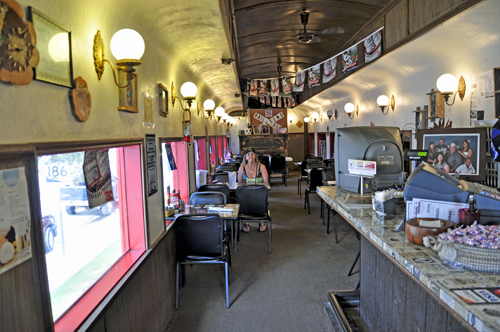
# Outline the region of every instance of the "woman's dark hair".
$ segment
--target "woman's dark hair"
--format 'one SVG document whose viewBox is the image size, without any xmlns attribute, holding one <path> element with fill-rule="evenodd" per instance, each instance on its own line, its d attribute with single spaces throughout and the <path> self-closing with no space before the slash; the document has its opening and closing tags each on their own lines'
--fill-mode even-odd
<svg viewBox="0 0 500 332">
<path fill-rule="evenodd" d="M 468 140 L 464 140 L 463 143 L 467 143 L 467 149 L 471 148 L 470 147 L 470 141 Z"/>
<path fill-rule="evenodd" d="M 430 141 L 429 144 L 429 148 L 432 144 L 435 145 L 434 141 Z"/>
</svg>

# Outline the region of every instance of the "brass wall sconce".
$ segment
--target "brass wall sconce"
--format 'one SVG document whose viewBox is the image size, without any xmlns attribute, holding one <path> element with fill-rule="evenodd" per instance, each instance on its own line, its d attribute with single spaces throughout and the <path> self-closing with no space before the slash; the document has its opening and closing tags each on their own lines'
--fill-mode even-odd
<svg viewBox="0 0 500 332">
<path fill-rule="evenodd" d="M 355 107 L 354 104 L 350 103 L 347 103 L 344 107 L 345 112 L 347 113 L 350 119 L 353 119 L 354 117 L 354 113 L 357 117 L 359 113 L 359 108 L 357 103 Z"/>
<path fill-rule="evenodd" d="M 317 122 L 319 118 L 319 113 L 317 112 L 313 112 L 311 116 L 311 117 L 313 121 L 313 122 Z"/>
<path fill-rule="evenodd" d="M 131 29 L 123 29 L 116 32 L 113 36 L 110 43 L 111 52 L 116 59 L 118 59 L 116 63 L 118 69 L 126 72 L 127 81 L 134 79 L 133 72 L 135 71 L 134 67 L 140 65 L 141 63 L 140 59 L 144 53 L 145 47 L 144 41 L 141 35 L 137 32 Z M 103 40 L 99 29 L 94 37 L 93 50 L 94 66 L 99 80 L 100 80 L 104 71 L 104 63 L 106 62 L 110 64 L 113 72 L 115 84 L 121 88 L 126 88 L 130 83 L 121 86 L 118 82 L 113 64 L 105 58 L 105 54 Z"/>
<path fill-rule="evenodd" d="M 220 120 L 225 113 L 225 110 L 221 107 L 217 107 L 215 110 L 215 117 L 217 118 L 217 122 L 220 122 Z"/>
<path fill-rule="evenodd" d="M 334 117 L 334 119 L 337 119 L 337 110 L 333 111 L 334 110 L 328 110 L 327 113 L 328 118 L 331 123 L 333 121 L 332 117 Z"/>
<path fill-rule="evenodd" d="M 304 122 L 307 123 L 308 123 L 310 119 L 308 119 L 310 118 L 306 116 L 305 118 L 304 116 Z"/>
<path fill-rule="evenodd" d="M 392 95 L 390 100 L 390 102 L 388 97 L 384 95 L 380 95 L 377 99 L 377 105 L 380 107 L 383 114 L 386 115 L 388 114 L 389 108 L 392 108 L 392 111 L 394 111 L 395 105 L 395 100 L 394 95 Z M 388 108 L 387 109 L 387 110 L 384 109 Z"/>
<path fill-rule="evenodd" d="M 213 100 L 209 99 L 208 99 L 204 101 L 203 105 L 204 111 L 204 118 L 208 120 L 208 119 L 212 118 L 212 112 L 214 111 L 215 107 L 215 103 Z"/>
<path fill-rule="evenodd" d="M 230 116 L 226 113 L 225 112 L 222 116 L 223 123 L 226 123 L 229 117 Z"/>
<path fill-rule="evenodd" d="M 458 81 L 453 75 L 449 74 L 442 74 L 438 79 L 436 84 L 438 89 L 441 93 L 445 101 L 448 106 L 452 106 L 455 102 L 456 94 L 458 94 L 461 100 L 463 100 L 465 94 L 466 88 L 466 83 L 462 75 Z M 451 95 L 456 90 L 454 94 L 453 100 L 451 104 L 447 103 Z"/>
</svg>

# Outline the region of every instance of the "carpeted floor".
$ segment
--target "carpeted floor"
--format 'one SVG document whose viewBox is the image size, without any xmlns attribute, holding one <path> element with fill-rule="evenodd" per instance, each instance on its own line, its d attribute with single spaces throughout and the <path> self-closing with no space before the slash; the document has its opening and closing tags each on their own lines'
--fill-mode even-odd
<svg viewBox="0 0 500 332">
<path fill-rule="evenodd" d="M 337 217 L 339 244 L 335 244 L 335 237 L 331 223 L 331 234 L 326 235 L 326 228 L 320 217 L 320 199 L 316 194 L 310 195 L 311 207 L 311 215 L 304 208 L 304 192 L 301 199 L 297 194 L 297 176 L 292 174 L 288 179 L 288 188 L 281 184 L 278 179 L 273 179 L 270 195 L 270 207 L 273 223 L 272 253 L 268 253 L 268 233 L 259 233 L 255 225 L 251 226 L 250 233 L 240 233 L 240 240 L 237 253 L 232 252 L 232 266 L 229 270 L 229 284 L 230 309 L 225 307 L 224 265 L 196 265 L 188 270 L 186 285 L 179 293 L 179 310 L 174 311 L 167 332 L 179 331 L 328 331 L 323 314 L 323 303 L 327 301 L 327 292 L 331 290 L 341 290 L 354 289 L 359 281 L 359 262 L 352 277 L 346 276 L 359 250 L 359 243 L 352 228 L 341 218 Z"/>
</svg>

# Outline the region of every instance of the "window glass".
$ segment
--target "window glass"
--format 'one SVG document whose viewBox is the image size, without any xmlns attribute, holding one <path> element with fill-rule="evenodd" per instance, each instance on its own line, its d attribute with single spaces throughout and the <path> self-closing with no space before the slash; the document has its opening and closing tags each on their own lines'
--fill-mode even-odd
<svg viewBox="0 0 500 332">
<path fill-rule="evenodd" d="M 205 139 L 203 138 L 195 140 L 195 156 L 196 170 L 207 170 L 206 159 Z"/>
<path fill-rule="evenodd" d="M 129 240 L 122 237 L 123 224 L 121 218 L 122 213 L 120 208 L 121 198 L 119 194 L 124 181 L 122 175 L 122 162 L 117 161 L 122 155 L 119 150 L 124 148 L 113 148 L 108 151 L 111 182 L 114 200 L 97 207 L 90 209 L 88 199 L 83 169 L 84 152 L 45 155 L 38 158 L 38 170 L 46 263 L 47 269 L 53 317 L 57 319 L 91 287 L 129 249 Z M 102 187 L 100 182 L 97 187 Z"/>
<path fill-rule="evenodd" d="M 216 140 L 216 138 L 215 137 L 210 137 L 210 162 L 213 167 L 214 165 L 214 169 L 217 165 Z"/>
<path fill-rule="evenodd" d="M 224 148 L 223 141 L 223 137 L 221 136 L 219 137 L 218 138 L 218 164 L 220 165 L 224 163 L 224 154 L 223 152 Z"/>
</svg>

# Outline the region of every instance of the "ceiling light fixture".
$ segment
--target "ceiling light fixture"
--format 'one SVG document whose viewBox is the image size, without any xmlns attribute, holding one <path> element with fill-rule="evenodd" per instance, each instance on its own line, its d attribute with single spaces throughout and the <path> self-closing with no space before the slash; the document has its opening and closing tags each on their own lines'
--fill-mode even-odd
<svg viewBox="0 0 500 332">
<path fill-rule="evenodd" d="M 383 114 L 386 115 L 388 114 L 389 108 L 389 107 L 393 109 L 391 110 L 394 111 L 395 105 L 395 100 L 394 95 L 392 95 L 390 100 L 390 102 L 388 97 L 384 95 L 380 95 L 377 99 L 377 104 L 381 109 Z M 387 110 L 384 109 L 388 108 L 387 109 Z"/>
<path fill-rule="evenodd" d="M 215 107 L 215 103 L 213 100 L 209 99 L 208 99 L 204 101 L 203 106 L 204 110 L 205 110 L 204 114 L 204 118 L 206 119 L 210 119 L 212 116 L 212 112 L 214 111 Z M 205 113 L 207 114 L 205 117 Z"/>
<path fill-rule="evenodd" d="M 348 115 L 350 119 L 352 119 L 354 118 L 354 114 L 357 115 L 358 115 L 359 111 L 359 109 L 358 105 L 354 106 L 355 105 L 351 103 L 347 103 L 344 108 L 345 111 Z"/>
<path fill-rule="evenodd" d="M 449 74 L 442 74 L 438 79 L 436 84 L 438 89 L 443 96 L 445 101 L 448 106 L 452 106 L 455 102 L 456 94 L 458 93 L 461 100 L 463 100 L 465 94 L 466 88 L 466 83 L 462 75 L 458 81 L 453 75 Z M 454 94 L 453 100 L 451 104 L 447 103 L 451 95 L 456 90 Z"/>
<path fill-rule="evenodd" d="M 311 116 L 311 117 L 313 121 L 313 122 L 317 122 L 319 118 L 319 113 L 317 112 L 313 112 Z"/>
<path fill-rule="evenodd" d="M 307 117 L 304 117 L 304 122 L 307 123 L 309 122 L 309 117 L 305 116 Z"/>
<path fill-rule="evenodd" d="M 118 71 L 122 70 L 126 73 L 127 81 L 129 81 L 134 78 L 133 73 L 135 71 L 134 67 L 140 65 L 141 63 L 140 59 L 144 53 L 145 47 L 144 41 L 141 35 L 133 29 L 123 29 L 116 32 L 113 36 L 110 43 L 111 52 L 117 60 L 116 63 Z M 113 64 L 105 58 L 104 43 L 99 29 L 94 37 L 93 50 L 94 66 L 99 80 L 100 80 L 104 71 L 104 63 L 106 62 L 110 64 L 113 72 L 115 84 L 121 88 L 126 88 L 130 83 L 130 82 L 125 85 L 120 85 L 117 80 L 115 70 Z"/>
</svg>

